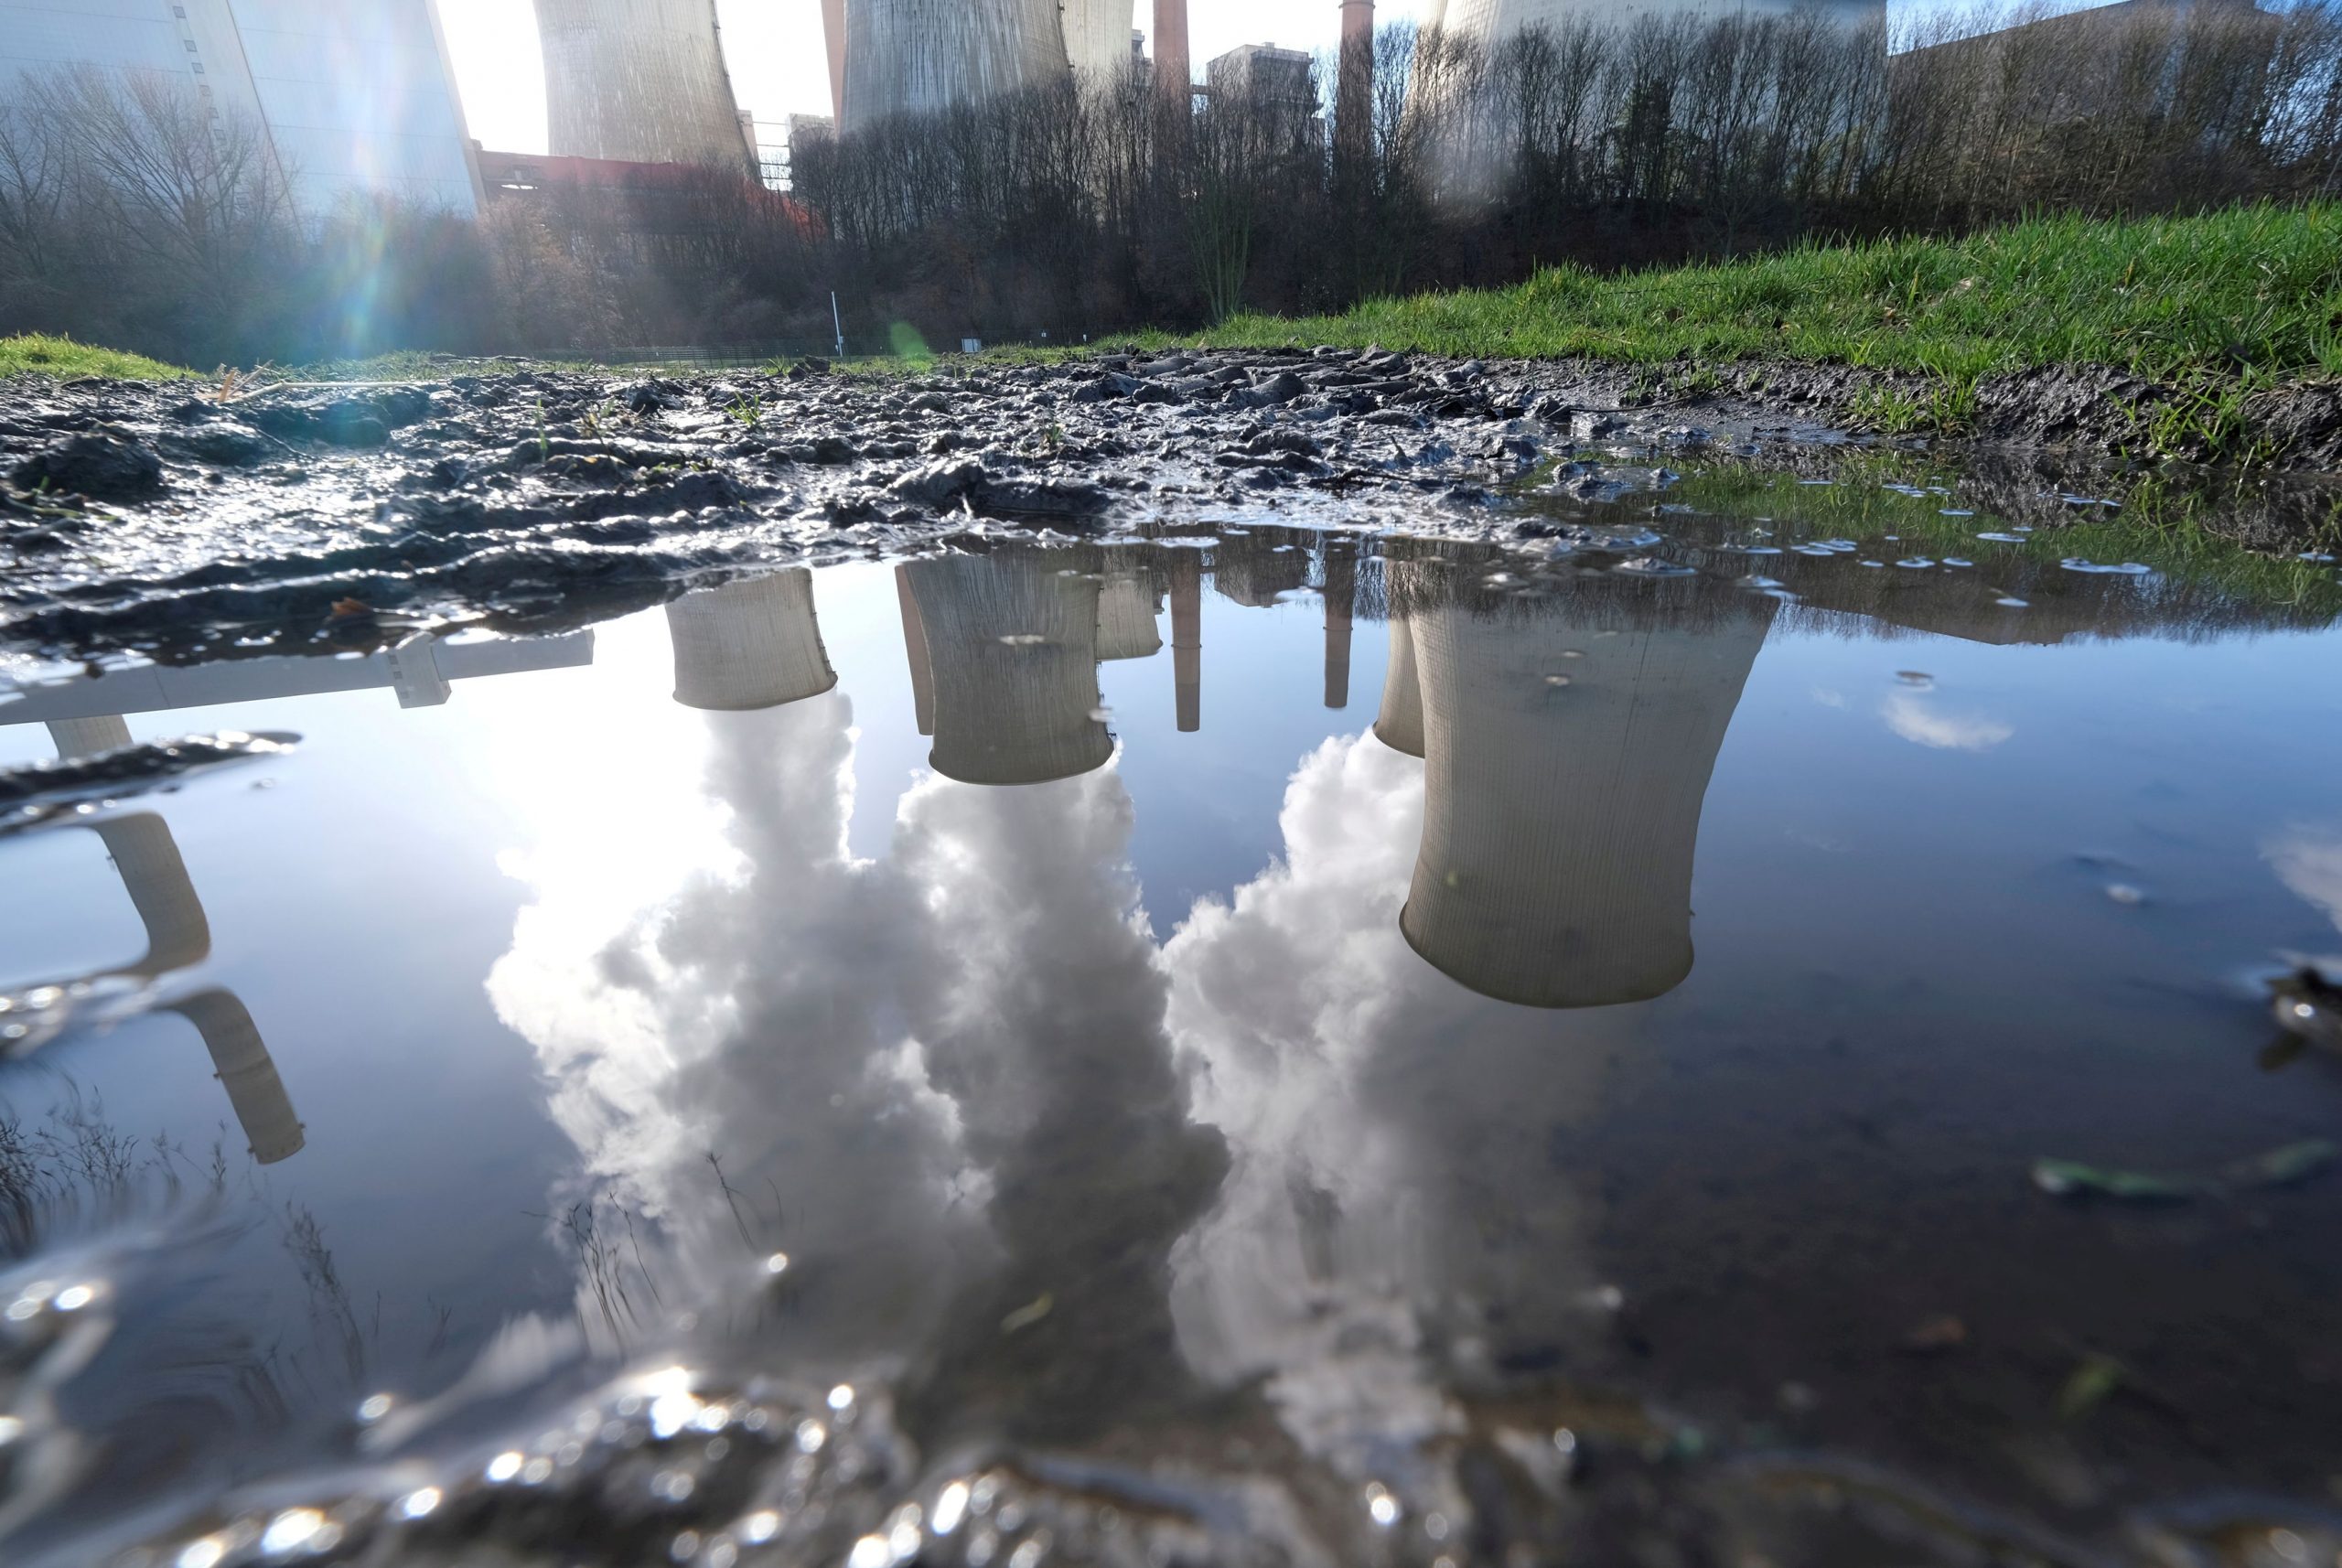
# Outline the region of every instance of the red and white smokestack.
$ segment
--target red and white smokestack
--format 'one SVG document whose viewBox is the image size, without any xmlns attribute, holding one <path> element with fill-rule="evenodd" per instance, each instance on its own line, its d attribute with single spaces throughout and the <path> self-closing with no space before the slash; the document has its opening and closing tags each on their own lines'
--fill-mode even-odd
<svg viewBox="0 0 2342 1568">
<path fill-rule="evenodd" d="M 1153 42 L 1156 89 L 1166 103 L 1185 112 L 1192 102 L 1187 9 L 1186 0 L 1153 0 Z"/>
</svg>

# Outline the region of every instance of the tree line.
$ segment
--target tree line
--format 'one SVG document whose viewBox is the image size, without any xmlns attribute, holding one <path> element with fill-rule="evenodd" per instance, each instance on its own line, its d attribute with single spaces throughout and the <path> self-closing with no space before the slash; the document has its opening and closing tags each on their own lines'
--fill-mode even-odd
<svg viewBox="0 0 2342 1568">
<path fill-rule="evenodd" d="M 1326 312 L 1376 295 L 1515 281 L 1552 262 L 1611 267 L 1744 253 L 1817 236 L 1960 231 L 2045 209 L 2121 215 L 2342 197 L 2342 0 L 2309 0 L 2270 13 L 2238 0 L 2053 15 L 2038 8 L 1930 13 L 1891 32 L 1884 6 L 1643 17 L 1621 27 L 1585 15 L 1487 47 L 1437 31 L 1388 26 L 1357 56 L 1319 56 L 1305 80 L 1265 95 L 1166 102 L 1143 76 L 1100 90 L 1066 82 L 798 146 L 785 198 L 729 169 L 680 171 L 640 190 L 547 189 L 489 201 L 477 224 L 387 199 L 302 216 L 257 127 L 221 118 L 166 81 L 81 72 L 28 82 L 0 117 L 0 330 L 52 329 L 199 364 L 413 349 L 544 352 L 653 343 L 826 342 L 834 289 L 852 339 L 905 323 L 930 340 L 1070 338 L 1138 325 L 1192 326 L 1245 309 Z"/>
</svg>

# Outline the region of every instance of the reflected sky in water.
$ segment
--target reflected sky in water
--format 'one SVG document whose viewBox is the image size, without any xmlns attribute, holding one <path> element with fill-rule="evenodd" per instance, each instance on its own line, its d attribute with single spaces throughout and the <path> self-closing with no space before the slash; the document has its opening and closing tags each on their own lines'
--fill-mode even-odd
<svg viewBox="0 0 2342 1568">
<path fill-rule="evenodd" d="M 2026 1185 L 2036 1157 L 2199 1172 L 2342 1125 L 2342 1069 L 2315 1055 L 2272 1067 L 2261 976 L 2288 954 L 2342 951 L 2342 638 L 2290 625 L 2157 617 L 2099 579 L 2043 607 L 2031 641 L 1966 586 L 1882 596 L 1835 562 L 1792 604 L 1724 577 L 1590 574 L 1523 595 L 1463 549 L 1258 530 L 1209 541 L 985 552 L 765 575 L 556 639 L 417 641 L 391 653 L 107 674 L 0 703 L 0 766 L 221 727 L 297 732 L 300 749 L 1 843 L 0 992 L 88 983 L 54 1039 L 0 1067 L 0 1109 L 47 1187 L 1 1230 L 15 1258 L 147 1229 L 123 1273 L 124 1330 L 68 1403 L 84 1431 L 130 1433 L 89 1485 L 205 1487 L 328 1444 L 364 1393 L 442 1391 L 514 1324 L 576 1325 L 589 1359 L 687 1343 L 747 1366 L 888 1389 L 917 1441 L 1076 1454 L 1209 1455 L 1393 1487 L 1413 1517 L 1482 1509 L 1454 1455 L 1505 1423 L 1580 1423 L 1596 1397 L 1721 1427 L 1757 1423 L 2022 1513 L 2066 1514 L 2238 1483 L 2314 1493 L 2342 1463 L 2329 1423 L 2337 1182 L 2158 1214 L 2053 1203 Z M 2058 1385 L 2083 1354 L 2115 1357 L 2157 1391 L 2070 1431 L 2054 1417 Z M 1954 1316 L 1971 1338 L 1955 1362 L 1907 1354 L 1913 1326 Z M 124 1151 L 99 1186 L 87 1151 Z"/>
</svg>

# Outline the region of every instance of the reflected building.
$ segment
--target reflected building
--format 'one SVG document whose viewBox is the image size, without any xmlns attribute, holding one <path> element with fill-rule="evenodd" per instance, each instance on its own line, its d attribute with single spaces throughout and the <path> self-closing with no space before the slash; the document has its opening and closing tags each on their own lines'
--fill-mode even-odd
<svg viewBox="0 0 2342 1568">
<path fill-rule="evenodd" d="M 120 734 L 113 745 L 128 744 L 120 715 L 371 689 L 391 689 L 403 708 L 432 707 L 449 701 L 455 682 L 527 671 L 585 667 L 594 660 L 595 633 L 583 630 L 546 637 L 452 640 L 425 636 L 361 656 L 270 656 L 227 660 L 183 667 L 155 664 L 119 669 L 25 688 L 0 711 L 0 727 L 31 722 L 47 723 L 61 749 L 68 742 L 59 724 L 116 726 L 91 734 Z M 77 744 L 67 755 L 80 756 L 109 746 Z"/>
<path fill-rule="evenodd" d="M 1487 995 L 1537 1007 L 1596 1007 L 1657 997 L 1679 983 L 1692 968 L 1690 886 L 1704 794 L 1732 715 L 1768 628 L 1774 601 L 1694 581 L 1638 585 L 1647 598 L 1679 597 L 1671 607 L 1592 587 L 1547 598 L 1475 604 L 1465 592 L 1403 594 L 1422 706 L 1426 765 L 1423 833 L 1401 929 L 1417 952 L 1453 979 Z"/>
<path fill-rule="evenodd" d="M 811 569 L 797 567 L 684 595 L 665 607 L 674 660 L 676 702 L 711 712 L 754 710 L 796 703 L 833 689 L 838 683 L 818 629 Z"/>
<path fill-rule="evenodd" d="M 929 764 L 943 777 L 975 784 L 1032 784 L 1070 777 L 1101 767 L 1112 752 L 1112 738 L 1102 718 L 1098 677 L 1102 594 L 1096 551 L 1011 550 L 921 559 L 903 566 L 919 637 L 924 644 L 932 694 L 934 740 Z"/>
<path fill-rule="evenodd" d="M 168 824 L 154 812 L 135 811 L 85 820 L 69 819 L 65 826 L 90 832 L 102 841 L 142 923 L 146 950 L 133 962 L 81 978 L 83 983 L 118 976 L 145 985 L 205 961 L 212 948 L 208 918 Z M 230 993 L 214 987 L 162 1006 L 185 1017 L 203 1040 L 254 1159 L 264 1165 L 286 1159 L 305 1146 L 304 1129 L 245 1004 Z M 48 726 L 61 759 L 83 757 L 129 745 L 132 738 L 121 716 L 50 721 Z"/>
<path fill-rule="evenodd" d="M 1270 607 L 1284 596 L 1306 585 L 1311 563 L 1307 546 L 1315 536 L 1299 530 L 1266 527 L 1224 532 L 1213 546 L 1211 563 L 1214 588 L 1221 596 L 1246 607 Z"/>
</svg>

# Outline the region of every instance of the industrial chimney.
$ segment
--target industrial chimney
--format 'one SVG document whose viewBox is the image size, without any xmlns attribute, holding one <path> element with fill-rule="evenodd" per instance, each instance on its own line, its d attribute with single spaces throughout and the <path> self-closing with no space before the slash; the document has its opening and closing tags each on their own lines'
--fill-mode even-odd
<svg viewBox="0 0 2342 1568">
<path fill-rule="evenodd" d="M 1166 108 L 1184 117 L 1193 102 L 1187 0 L 1154 0 L 1152 45 L 1154 52 L 1156 88 Z"/>
<path fill-rule="evenodd" d="M 1374 70 L 1374 0 L 1342 0 L 1340 44 L 1336 105 L 1336 145 L 1346 156 L 1359 156 L 1371 150 L 1372 80 Z"/>
</svg>

